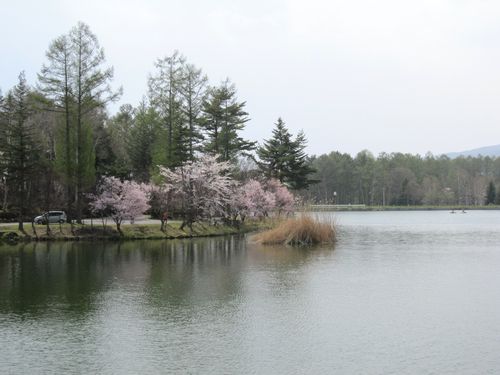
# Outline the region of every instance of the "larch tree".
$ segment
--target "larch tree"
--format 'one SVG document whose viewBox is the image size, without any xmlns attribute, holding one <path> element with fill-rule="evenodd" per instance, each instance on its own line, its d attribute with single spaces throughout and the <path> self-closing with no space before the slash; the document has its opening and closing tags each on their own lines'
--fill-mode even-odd
<svg viewBox="0 0 500 375">
<path fill-rule="evenodd" d="M 57 133 L 63 138 L 58 143 L 60 149 L 57 153 L 56 167 L 64 178 L 63 179 L 66 186 L 66 209 L 69 222 L 72 218 L 72 211 L 74 180 L 75 162 L 73 150 L 73 143 L 74 132 L 73 125 L 71 120 L 73 111 L 74 98 L 72 90 L 72 48 L 70 40 L 67 35 L 62 35 L 56 39 L 50 44 L 46 54 L 48 64 L 43 65 L 41 71 L 38 75 L 39 84 L 37 89 L 43 94 L 39 98 L 43 104 L 43 108 L 50 111 L 54 111 L 62 115 L 64 125 L 62 131 Z"/>
<path fill-rule="evenodd" d="M 82 213 L 82 201 L 84 190 L 87 184 L 93 180 L 92 169 L 89 165 L 93 160 L 92 156 L 93 148 L 88 146 L 88 140 L 92 138 L 90 124 L 86 121 L 89 114 L 96 109 L 104 107 L 106 103 L 117 100 L 121 94 L 121 89 L 113 91 L 110 85 L 113 75 L 113 67 L 104 68 L 105 59 L 104 51 L 100 46 L 97 38 L 86 24 L 80 22 L 68 33 L 71 43 L 73 59 L 72 64 L 74 75 L 72 82 L 75 99 L 76 139 L 76 190 L 75 194 L 76 204 L 76 220 L 81 223 Z"/>
<path fill-rule="evenodd" d="M 202 72 L 202 70 L 197 68 L 191 64 L 185 64 L 183 71 L 183 77 L 181 87 L 181 93 L 184 99 L 183 109 L 187 124 L 188 150 L 189 160 L 194 160 L 196 152 L 200 150 L 203 135 L 201 131 L 201 112 L 203 102 L 206 96 L 208 79 Z"/>
<path fill-rule="evenodd" d="M 73 199 L 75 203 L 75 217 L 81 222 L 83 192 L 88 184 L 92 183 L 95 172 L 93 166 L 95 158 L 90 114 L 95 110 L 104 108 L 107 103 L 117 100 L 121 94 L 121 88 L 117 91 L 112 90 L 110 84 L 113 77 L 113 69 L 104 67 L 105 59 L 103 50 L 100 46 L 96 36 L 92 33 L 86 24 L 79 22 L 68 34 L 60 36 L 50 44 L 46 56 L 49 62 L 43 66 L 39 75 L 39 90 L 42 95 L 41 100 L 45 105 L 45 109 L 55 111 L 64 115 L 64 129 L 58 133 L 59 138 L 56 164 L 64 176 L 64 181 L 66 186 L 68 221 L 73 217 Z"/>
<path fill-rule="evenodd" d="M 156 138 L 154 154 L 154 164 L 169 167 L 179 166 L 188 158 L 187 131 L 185 127 L 185 115 L 183 111 L 183 99 L 181 92 L 184 77 L 184 73 L 185 58 L 176 51 L 173 55 L 158 60 L 155 65 L 156 70 L 155 74 L 151 75 L 148 81 L 149 99 L 151 104 L 160 115 L 163 126 L 160 127 Z"/>
</svg>

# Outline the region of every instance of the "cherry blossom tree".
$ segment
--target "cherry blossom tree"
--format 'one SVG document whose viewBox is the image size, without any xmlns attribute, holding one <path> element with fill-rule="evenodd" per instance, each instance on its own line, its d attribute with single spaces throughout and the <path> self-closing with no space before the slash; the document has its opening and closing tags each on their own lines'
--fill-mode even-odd
<svg viewBox="0 0 500 375">
<path fill-rule="evenodd" d="M 262 218 L 269 215 L 270 212 L 273 211 L 276 206 L 276 201 L 274 196 L 270 191 L 265 191 L 262 185 L 258 180 L 250 179 L 240 187 L 240 195 L 238 204 L 242 207 L 240 215 L 243 219 L 248 216 Z"/>
<path fill-rule="evenodd" d="M 97 194 L 91 196 L 91 200 L 90 207 L 93 212 L 102 215 L 109 215 L 115 223 L 118 231 L 121 233 L 121 224 L 124 220 L 128 219 L 132 221 L 138 216 L 142 214 L 149 209 L 147 194 L 149 189 L 146 185 L 140 184 L 133 181 L 121 181 L 117 178 L 113 177 L 104 177 L 99 185 Z"/>
<path fill-rule="evenodd" d="M 284 214 L 288 215 L 294 211 L 295 203 L 295 198 L 293 194 L 289 191 L 287 187 L 282 184 L 278 179 L 272 179 L 266 182 L 266 190 L 270 192 L 274 195 L 275 201 L 275 209 L 278 215 Z"/>
<path fill-rule="evenodd" d="M 206 155 L 195 161 L 190 161 L 183 165 L 172 170 L 160 167 L 160 174 L 163 178 L 164 182 L 173 186 L 172 190 L 177 201 L 184 216 L 181 228 L 182 230 L 186 224 L 192 229 L 192 224 L 202 219 L 209 219 L 220 216 L 225 217 L 230 199 L 232 188 L 235 183 L 228 175 L 231 165 L 227 162 L 217 162 L 217 156 Z"/>
</svg>

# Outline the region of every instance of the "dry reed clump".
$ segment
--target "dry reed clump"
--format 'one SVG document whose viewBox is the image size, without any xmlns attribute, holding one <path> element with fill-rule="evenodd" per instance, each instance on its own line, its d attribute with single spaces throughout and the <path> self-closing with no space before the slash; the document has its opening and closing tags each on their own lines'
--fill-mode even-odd
<svg viewBox="0 0 500 375">
<path fill-rule="evenodd" d="M 255 239 L 262 244 L 271 245 L 281 244 L 297 246 L 327 243 L 334 243 L 336 236 L 335 225 L 331 222 L 322 222 L 305 215 L 297 218 L 291 218 L 284 221 L 275 228 L 262 233 L 258 234 Z"/>
</svg>

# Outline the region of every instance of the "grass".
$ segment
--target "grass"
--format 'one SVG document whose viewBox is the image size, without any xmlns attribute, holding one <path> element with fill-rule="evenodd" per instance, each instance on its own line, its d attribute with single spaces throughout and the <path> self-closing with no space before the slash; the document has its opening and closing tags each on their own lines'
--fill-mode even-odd
<svg viewBox="0 0 500 375">
<path fill-rule="evenodd" d="M 287 219 L 274 228 L 256 235 L 255 240 L 265 245 L 286 245 L 299 246 L 321 244 L 330 243 L 334 243 L 336 238 L 336 232 L 334 222 L 328 222 L 320 221 L 308 215 L 302 215 L 298 217 Z"/>
<path fill-rule="evenodd" d="M 96 223 L 92 226 L 86 224 L 84 225 L 74 224 L 73 227 L 69 224 L 51 224 L 51 231 L 48 236 L 45 225 L 35 225 L 35 233 L 31 225 L 25 226 L 24 233 L 19 231 L 16 224 L 0 227 L 0 241 L 3 239 L 11 242 L 15 242 L 20 240 L 29 241 L 48 241 L 59 240 L 63 241 L 88 240 L 129 240 L 152 239 L 168 239 L 202 237 L 217 236 L 242 233 L 269 228 L 273 223 L 266 221 L 248 221 L 243 225 L 238 228 L 233 226 L 218 224 L 220 225 L 213 225 L 204 222 L 194 223 L 192 232 L 187 226 L 182 230 L 180 229 L 181 221 L 169 221 L 165 231 L 160 231 L 160 224 L 122 224 L 121 228 L 122 234 L 119 233 L 114 225 L 106 225 L 103 227 L 101 223 Z"/>
</svg>

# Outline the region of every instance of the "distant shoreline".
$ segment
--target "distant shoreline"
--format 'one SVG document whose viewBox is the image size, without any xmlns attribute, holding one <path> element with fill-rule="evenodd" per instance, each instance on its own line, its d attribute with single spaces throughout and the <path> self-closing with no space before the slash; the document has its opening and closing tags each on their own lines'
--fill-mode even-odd
<svg viewBox="0 0 500 375">
<path fill-rule="evenodd" d="M 462 206 L 458 205 L 442 206 L 377 206 L 355 205 L 311 205 L 306 207 L 306 211 L 338 211 L 342 212 L 349 211 L 357 211 L 361 212 L 368 211 L 453 211 L 451 210 L 459 211 L 466 210 L 464 211 L 483 210 L 500 210 L 500 206 L 496 205 L 480 206 Z"/>
</svg>

